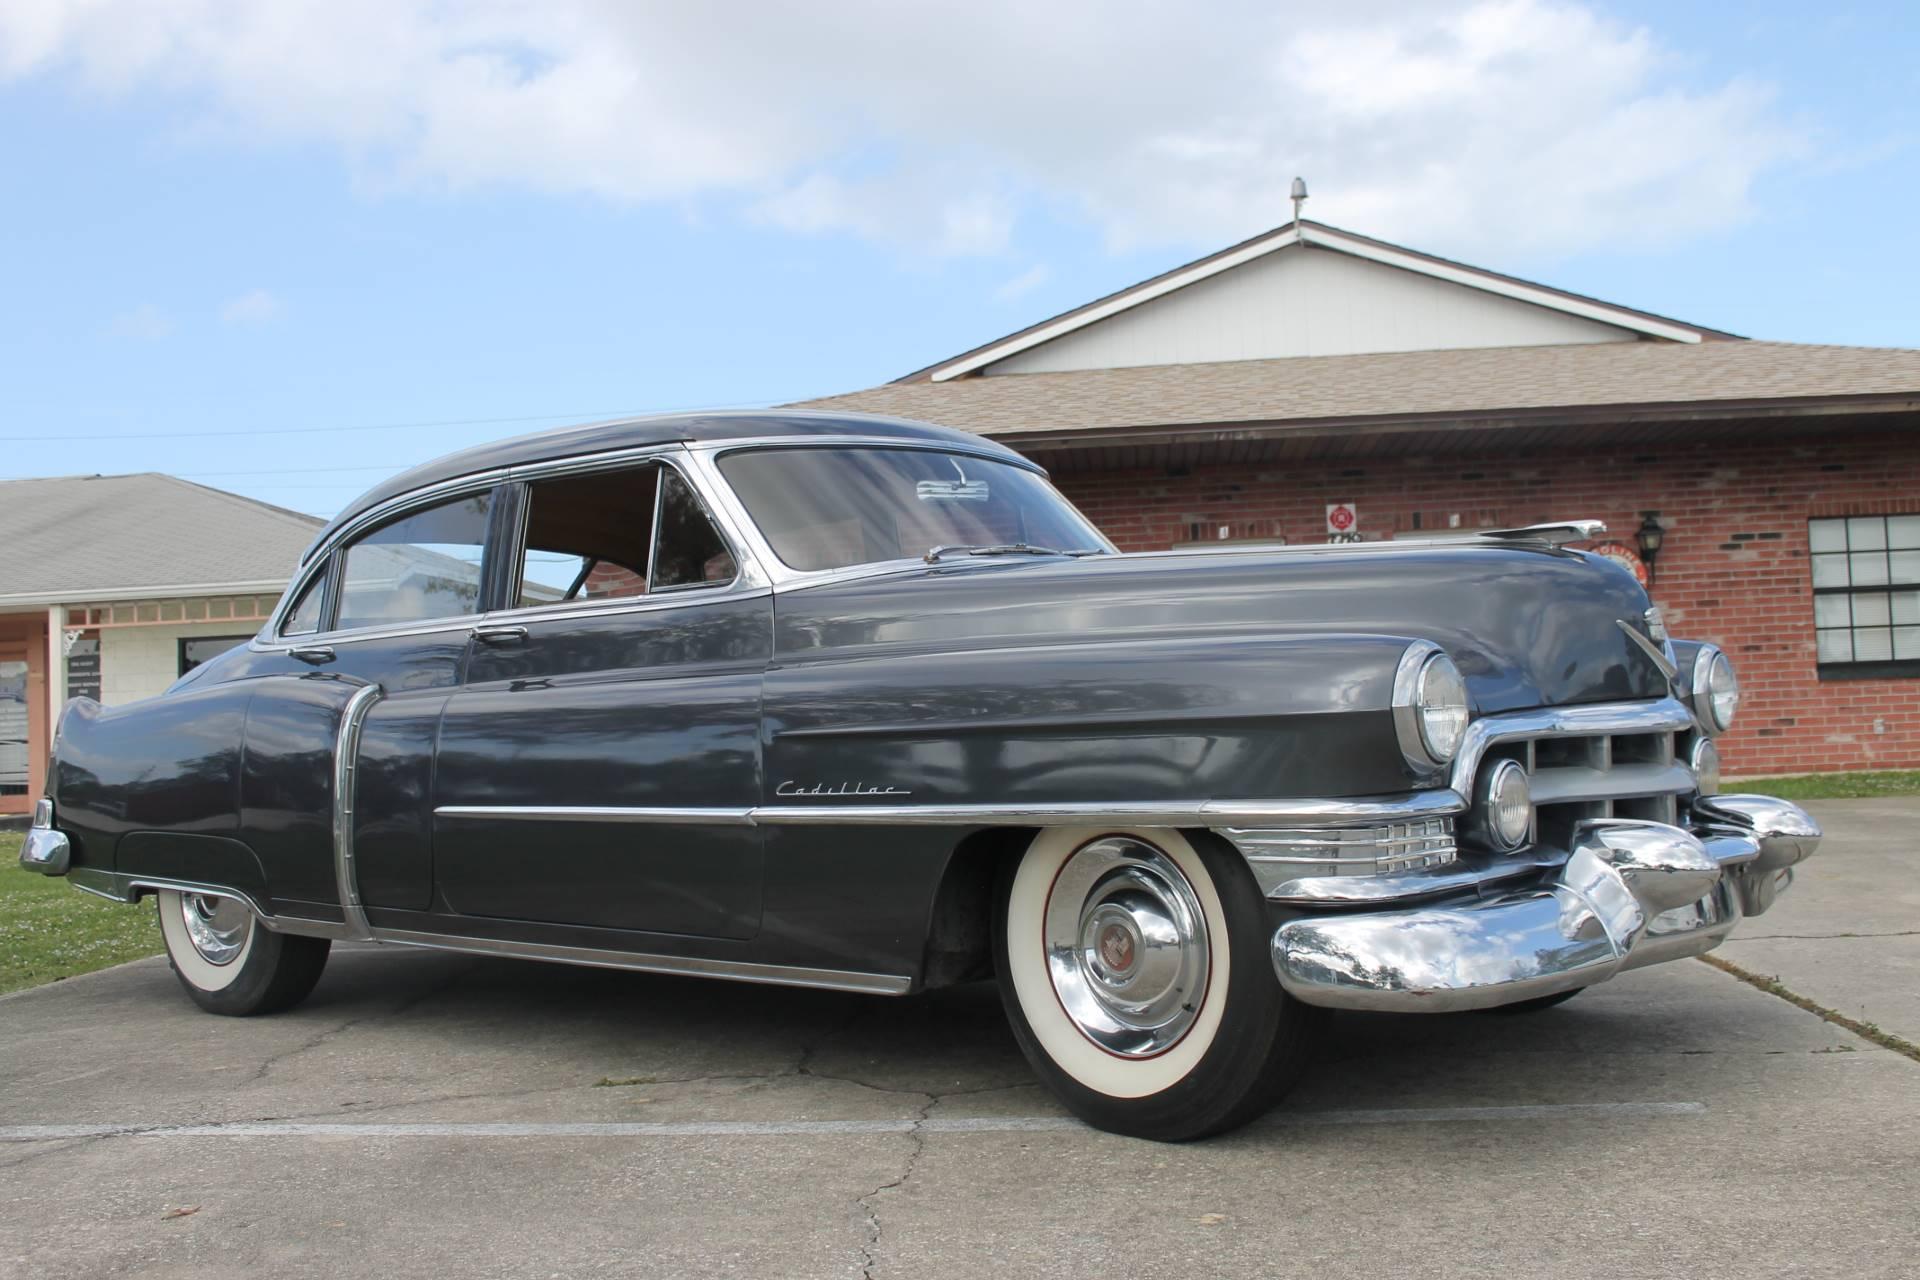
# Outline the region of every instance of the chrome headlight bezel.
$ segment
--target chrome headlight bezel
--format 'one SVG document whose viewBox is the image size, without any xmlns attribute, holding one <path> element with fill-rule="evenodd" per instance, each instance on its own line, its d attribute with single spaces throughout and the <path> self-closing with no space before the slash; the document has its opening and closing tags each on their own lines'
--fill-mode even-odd
<svg viewBox="0 0 1920 1280">
<path fill-rule="evenodd" d="M 1471 715 L 1465 683 L 1454 663 L 1438 645 L 1423 640 L 1407 646 L 1396 669 L 1393 693 L 1393 712 L 1397 736 L 1404 758 L 1417 772 L 1432 772 L 1445 767 L 1456 757 L 1463 742 Z"/>
<path fill-rule="evenodd" d="M 1729 729 L 1736 716 L 1740 699 L 1739 681 L 1730 660 L 1718 646 L 1703 643 L 1696 653 L 1689 679 L 1689 702 L 1697 720 L 1708 735 L 1717 737 Z"/>
</svg>

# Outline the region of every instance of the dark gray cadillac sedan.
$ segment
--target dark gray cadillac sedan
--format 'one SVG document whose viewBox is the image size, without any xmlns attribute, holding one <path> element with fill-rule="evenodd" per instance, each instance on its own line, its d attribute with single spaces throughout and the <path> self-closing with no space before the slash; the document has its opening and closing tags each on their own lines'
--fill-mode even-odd
<svg viewBox="0 0 1920 1280">
<path fill-rule="evenodd" d="M 1716 739 L 1739 698 L 1729 661 L 1710 645 L 1672 641 L 1632 576 L 1571 546 L 1599 531 L 1580 521 L 1429 542 L 1122 556 L 1020 455 L 960 431 L 878 417 L 770 412 L 642 418 L 541 434 L 459 453 L 397 477 L 346 508 L 306 553 L 270 623 L 247 645 L 199 667 L 158 698 L 110 709 L 80 698 L 66 708 L 23 865 L 121 901 L 154 895 L 172 966 L 190 997 L 215 1014 L 269 1014 L 306 996 L 335 938 L 891 995 L 992 976 L 1032 1066 L 1074 1112 L 1102 1128 L 1169 1141 L 1217 1133 L 1261 1113 L 1295 1078 L 1328 1010 L 1543 1009 L 1625 969 L 1703 952 L 1773 901 L 1821 833 L 1793 804 L 1718 792 Z"/>
</svg>

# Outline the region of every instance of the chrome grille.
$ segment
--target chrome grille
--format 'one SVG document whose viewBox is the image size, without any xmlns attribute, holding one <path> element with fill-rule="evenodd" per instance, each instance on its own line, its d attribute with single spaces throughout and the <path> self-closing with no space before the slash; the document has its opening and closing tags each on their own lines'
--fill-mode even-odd
<svg viewBox="0 0 1920 1280">
<path fill-rule="evenodd" d="M 1453 818 L 1441 817 L 1360 827 L 1334 828 L 1226 828 L 1220 832 L 1244 854 L 1263 892 L 1273 897 L 1292 881 L 1325 876 L 1379 876 L 1433 868 L 1454 862 L 1458 853 Z"/>
<path fill-rule="evenodd" d="M 1535 842 L 1565 847 L 1575 822 L 1583 818 L 1616 817 L 1676 823 L 1679 798 L 1696 790 L 1696 779 L 1684 761 L 1690 722 L 1683 715 L 1661 713 L 1661 704 L 1630 704 L 1623 708 L 1570 708 L 1551 723 L 1535 724 L 1528 713 L 1482 720 L 1481 740 L 1462 794 L 1473 796 L 1472 779 L 1498 759 L 1514 759 L 1527 768 L 1535 807 Z"/>
</svg>

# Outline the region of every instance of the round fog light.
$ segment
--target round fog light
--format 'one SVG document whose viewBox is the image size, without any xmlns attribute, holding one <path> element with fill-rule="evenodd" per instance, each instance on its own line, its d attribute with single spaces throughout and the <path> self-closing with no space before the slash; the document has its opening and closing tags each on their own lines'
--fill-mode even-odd
<svg viewBox="0 0 1920 1280">
<path fill-rule="evenodd" d="M 1714 796 L 1719 792 L 1721 769 L 1720 754 L 1713 740 L 1702 738 L 1693 747 L 1689 763 L 1696 780 L 1698 793 L 1703 796 Z"/>
<path fill-rule="evenodd" d="M 1499 850 L 1508 852 L 1521 848 L 1531 831 L 1532 809 L 1529 778 L 1524 767 L 1514 760 L 1501 760 L 1486 774 L 1480 801 L 1484 827 L 1490 842 Z"/>
</svg>

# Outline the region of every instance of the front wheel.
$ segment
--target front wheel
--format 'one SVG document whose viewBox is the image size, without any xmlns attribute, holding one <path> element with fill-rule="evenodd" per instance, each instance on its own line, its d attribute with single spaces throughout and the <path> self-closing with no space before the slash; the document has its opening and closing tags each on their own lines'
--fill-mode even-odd
<svg viewBox="0 0 1920 1280">
<path fill-rule="evenodd" d="M 279 934 L 263 928 L 246 903 L 237 898 L 162 890 L 155 892 L 162 933 L 172 970 L 192 999 L 206 1011 L 227 1016 L 248 1016 L 279 1012 L 302 1001 L 316 986 L 330 951 L 328 939 Z"/>
<path fill-rule="evenodd" d="M 1038 834 L 1021 858 L 1003 869 L 994 919 L 996 964 L 1003 1001 L 1017 1039 L 1033 1067 L 1072 1112 L 1097 1128 L 1148 1139 L 1180 1142 L 1223 1132 L 1262 1114 L 1297 1077 L 1322 1014 L 1287 996 L 1272 971 L 1266 907 L 1242 858 L 1209 840 L 1198 844 L 1171 830 L 1108 832 L 1051 828 Z"/>
</svg>

